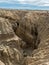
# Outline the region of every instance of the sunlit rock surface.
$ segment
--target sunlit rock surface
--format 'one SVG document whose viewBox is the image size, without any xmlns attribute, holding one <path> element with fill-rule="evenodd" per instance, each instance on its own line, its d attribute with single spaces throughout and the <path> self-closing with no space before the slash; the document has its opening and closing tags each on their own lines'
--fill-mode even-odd
<svg viewBox="0 0 49 65">
<path fill-rule="evenodd" d="M 1 40 L 14 37 L 14 33 L 12 29 L 12 27 L 8 20 L 0 17 L 0 40 Z"/>
<path fill-rule="evenodd" d="M 20 10 L 10 10 L 0 9 L 0 65 L 49 65 L 49 11 L 34 11 Z"/>
</svg>

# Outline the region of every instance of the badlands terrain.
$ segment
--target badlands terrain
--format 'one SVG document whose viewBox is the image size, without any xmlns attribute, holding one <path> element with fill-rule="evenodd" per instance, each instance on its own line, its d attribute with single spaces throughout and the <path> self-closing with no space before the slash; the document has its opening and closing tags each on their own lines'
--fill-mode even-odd
<svg viewBox="0 0 49 65">
<path fill-rule="evenodd" d="M 0 65 L 49 65 L 49 11 L 35 11 L 21 10 L 10 10 L 0 9 Z"/>
</svg>

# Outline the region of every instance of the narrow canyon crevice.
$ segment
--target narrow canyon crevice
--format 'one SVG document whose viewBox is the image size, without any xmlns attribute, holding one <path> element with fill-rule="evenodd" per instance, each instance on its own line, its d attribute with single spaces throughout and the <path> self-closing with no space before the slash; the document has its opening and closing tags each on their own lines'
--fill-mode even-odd
<svg viewBox="0 0 49 65">
<path fill-rule="evenodd" d="M 19 37 L 25 42 L 25 44 L 23 44 L 20 46 L 23 49 L 23 54 L 25 58 L 26 56 L 32 56 L 32 53 L 35 49 L 38 49 L 38 46 L 40 44 L 40 39 L 38 38 L 38 31 L 37 31 L 37 28 L 34 26 L 34 29 L 33 28 L 31 28 L 31 36 L 33 36 L 34 37 L 33 42 L 28 43 L 29 42 L 29 40 L 26 41 L 26 39 L 25 39 L 28 36 L 26 35 L 26 37 L 23 36 L 22 37 L 19 35 L 19 33 L 17 33 L 17 30 L 20 30 L 21 27 L 20 27 L 20 24 L 18 22 L 13 23 L 12 27 L 15 33 Z M 19 32 L 22 33 L 23 31 Z M 23 35 L 25 35 L 25 33 Z M 19 28 L 20 27 L 20 28 Z M 27 34 L 27 33 L 26 34 Z"/>
</svg>

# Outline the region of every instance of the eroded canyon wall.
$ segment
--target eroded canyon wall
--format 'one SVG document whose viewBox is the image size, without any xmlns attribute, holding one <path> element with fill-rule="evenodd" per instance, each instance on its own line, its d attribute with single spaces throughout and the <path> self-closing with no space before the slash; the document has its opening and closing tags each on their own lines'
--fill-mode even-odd
<svg viewBox="0 0 49 65">
<path fill-rule="evenodd" d="M 10 10 L 0 9 L 0 65 L 49 65 L 49 51 L 48 53 L 49 49 L 49 11 L 34 11 L 20 10 Z"/>
</svg>

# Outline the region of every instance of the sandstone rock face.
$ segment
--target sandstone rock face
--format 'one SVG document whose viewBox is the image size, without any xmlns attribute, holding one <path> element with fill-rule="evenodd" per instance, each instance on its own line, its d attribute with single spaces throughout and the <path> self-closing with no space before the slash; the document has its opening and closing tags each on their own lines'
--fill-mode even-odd
<svg viewBox="0 0 49 65">
<path fill-rule="evenodd" d="M 0 40 L 7 39 L 8 38 L 12 38 L 14 35 L 14 31 L 13 33 L 12 27 L 8 21 L 8 20 L 0 17 Z"/>
<path fill-rule="evenodd" d="M 10 41 L 10 42 L 2 42 L 1 44 L 2 44 L 2 45 L 0 45 L 0 60 L 5 63 L 4 64 L 6 64 L 6 65 L 20 65 L 20 62 L 22 58 L 22 52 L 21 52 L 21 49 L 19 50 L 19 48 L 17 50 L 16 45 L 15 45 L 16 43 L 15 41 Z M 11 45 L 6 45 L 6 43 L 8 44 L 8 43 L 11 43 Z M 14 45 L 12 45 L 12 42 Z M 4 44 L 4 45 L 3 45 Z M 14 46 L 15 45 L 15 46 Z"/>
<path fill-rule="evenodd" d="M 15 34 L 10 23 L 8 19 L 0 17 L 0 65 L 20 65 L 22 63 L 20 63 L 23 57 L 23 53 L 21 47 L 20 47 L 24 42 L 17 36 Z"/>
<path fill-rule="evenodd" d="M 28 11 L 24 10 L 26 11 L 18 10 L 6 10 L 0 9 L 0 65 L 49 65 L 49 11 Z"/>
</svg>

